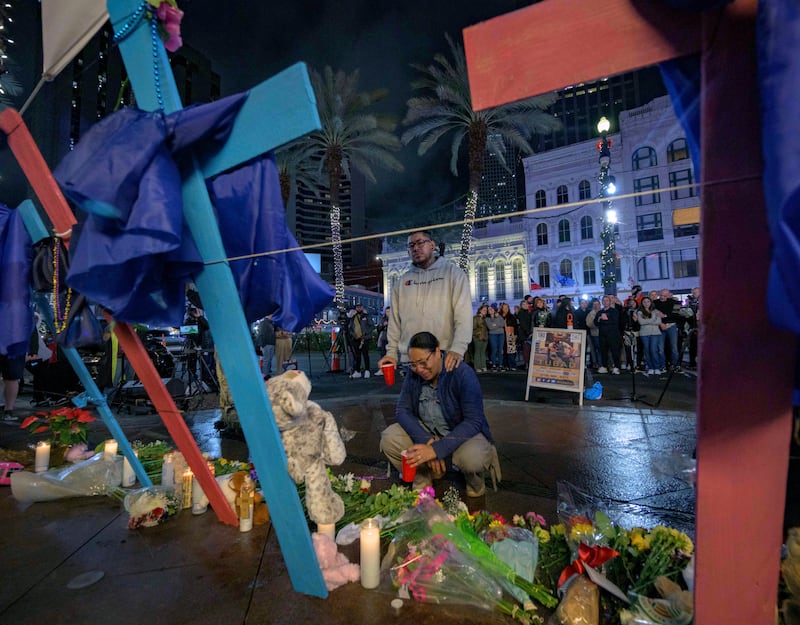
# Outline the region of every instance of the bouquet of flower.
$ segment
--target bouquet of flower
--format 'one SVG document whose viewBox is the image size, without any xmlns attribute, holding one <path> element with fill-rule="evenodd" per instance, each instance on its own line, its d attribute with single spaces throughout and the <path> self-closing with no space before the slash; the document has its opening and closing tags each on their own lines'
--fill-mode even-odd
<svg viewBox="0 0 800 625">
<path fill-rule="evenodd" d="M 564 540 L 570 553 L 570 562 L 559 575 L 558 586 L 564 583 L 572 574 L 585 572 L 585 563 L 602 574 L 592 578 L 608 592 L 600 595 L 600 608 L 604 617 L 613 619 L 629 601 L 637 602 L 639 596 L 651 597 L 658 596 L 654 585 L 658 577 L 676 581 L 690 559 L 693 549 L 692 541 L 687 535 L 673 528 L 659 526 L 649 530 L 635 527 L 629 530 L 612 521 L 600 502 L 566 482 L 559 482 L 558 513 L 564 525 Z"/>
<path fill-rule="evenodd" d="M 416 600 L 426 601 L 466 603 L 489 609 L 496 609 L 515 618 L 523 623 L 541 622 L 541 618 L 533 610 L 526 610 L 504 595 L 512 588 L 518 588 L 542 605 L 553 607 L 558 602 L 546 589 L 517 575 L 515 571 L 496 556 L 478 536 L 468 515 L 459 515 L 454 523 L 431 497 L 421 497 L 419 504 L 399 517 L 386 562 L 392 562 L 392 578 L 397 585 L 405 585 Z"/>
<path fill-rule="evenodd" d="M 126 494 L 123 501 L 124 508 L 129 514 L 129 520 L 128 525 L 129 529 L 137 529 L 141 527 L 151 527 L 159 524 L 178 513 L 180 509 L 180 502 L 174 492 L 165 488 L 155 486 L 131 491 Z"/>
<path fill-rule="evenodd" d="M 47 439 L 53 444 L 68 447 L 80 443 L 87 443 L 88 424 L 96 420 L 87 409 L 73 407 L 61 407 L 48 412 L 38 412 L 26 418 L 19 427 L 23 429 L 28 429 L 31 434 L 37 434 L 48 433 Z"/>
<path fill-rule="evenodd" d="M 337 523 L 337 530 L 350 525 L 357 526 L 367 518 L 381 517 L 384 522 L 382 536 L 391 535 L 392 530 L 390 526 L 403 512 L 416 505 L 420 494 L 412 489 L 394 484 L 388 490 L 372 492 L 372 482 L 370 477 L 357 477 L 353 474 L 349 473 L 338 476 L 334 474 L 328 468 L 328 475 L 331 482 L 332 489 L 341 497 L 345 507 L 345 514 Z M 298 491 L 302 500 L 305 493 L 305 484 L 298 486 Z"/>
<path fill-rule="evenodd" d="M 172 451 L 172 447 L 166 442 L 161 440 L 157 440 L 147 443 L 140 440 L 134 440 L 131 445 L 146 473 L 153 483 L 160 483 L 164 455 Z"/>
<path fill-rule="evenodd" d="M 252 480 L 256 483 L 255 471 L 250 463 L 237 460 L 230 460 L 223 458 L 218 458 L 213 460 L 214 470 L 214 475 L 219 476 L 226 475 L 242 471 L 250 472 Z"/>
</svg>

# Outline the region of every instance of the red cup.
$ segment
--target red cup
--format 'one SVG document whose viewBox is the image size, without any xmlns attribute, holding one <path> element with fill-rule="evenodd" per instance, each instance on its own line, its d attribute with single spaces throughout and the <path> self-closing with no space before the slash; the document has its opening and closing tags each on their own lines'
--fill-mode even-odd
<svg viewBox="0 0 800 625">
<path fill-rule="evenodd" d="M 401 477 L 404 482 L 413 482 L 416 472 L 416 468 L 409 465 L 407 461 L 407 452 L 404 450 L 401 454 Z"/>
<path fill-rule="evenodd" d="M 395 381 L 395 365 L 391 364 L 386 364 L 381 367 L 382 372 L 384 380 L 386 385 L 394 385 Z"/>
</svg>

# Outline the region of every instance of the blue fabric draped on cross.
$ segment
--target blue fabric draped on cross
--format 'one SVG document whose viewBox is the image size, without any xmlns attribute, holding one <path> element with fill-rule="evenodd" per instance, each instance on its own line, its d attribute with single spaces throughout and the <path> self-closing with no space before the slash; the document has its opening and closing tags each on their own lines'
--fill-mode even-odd
<svg viewBox="0 0 800 625">
<path fill-rule="evenodd" d="M 181 192 L 181 166 L 193 148 L 209 150 L 223 145 L 246 95 L 241 93 L 209 104 L 188 107 L 169 115 L 126 108 L 97 123 L 53 173 L 67 196 L 89 214 L 74 230 L 70 271 L 66 283 L 111 311 L 118 320 L 156 325 L 180 325 L 184 315 L 184 284 L 202 269 L 202 259 L 184 222 Z M 297 246 L 284 222 L 277 171 L 271 157 L 266 156 L 217 177 L 209 186 L 227 256 L 237 256 Z M 277 324 L 289 330 L 301 330 L 333 296 L 333 291 L 310 266 L 301 251 L 294 251 L 259 259 L 234 262 L 232 268 L 248 322 L 272 313 Z"/>
<path fill-rule="evenodd" d="M 0 354 L 16 357 L 26 354 L 33 326 L 33 315 L 31 301 L 30 276 L 32 257 L 32 241 L 25 228 L 20 213 L 0 203 Z"/>
<path fill-rule="evenodd" d="M 800 82 L 800 7 L 795 0 L 774 0 L 759 3 L 757 33 L 762 125 L 762 146 L 764 161 L 763 185 L 773 248 L 768 284 L 769 312 L 772 322 L 800 334 L 800 203 L 800 100 L 797 95 L 797 88 Z"/>
</svg>

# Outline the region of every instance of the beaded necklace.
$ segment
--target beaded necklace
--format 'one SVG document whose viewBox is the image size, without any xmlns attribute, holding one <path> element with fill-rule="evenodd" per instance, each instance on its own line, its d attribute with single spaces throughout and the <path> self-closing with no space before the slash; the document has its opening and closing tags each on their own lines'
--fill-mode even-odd
<svg viewBox="0 0 800 625">
<path fill-rule="evenodd" d="M 162 91 L 159 64 L 159 48 L 158 44 L 160 40 L 158 28 L 158 20 L 149 3 L 143 0 L 138 8 L 118 30 L 114 32 L 113 39 L 115 43 L 119 43 L 132 34 L 143 18 L 150 20 L 151 50 L 153 67 L 154 85 L 157 102 L 160 110 L 164 111 L 164 103 Z"/>
<path fill-rule="evenodd" d="M 63 315 L 60 310 L 59 300 L 60 284 L 59 276 L 60 240 L 58 237 L 53 237 L 54 242 L 53 257 L 53 312 L 54 324 L 56 333 L 61 333 L 66 329 L 68 321 L 71 303 L 72 289 L 68 287 Z"/>
</svg>

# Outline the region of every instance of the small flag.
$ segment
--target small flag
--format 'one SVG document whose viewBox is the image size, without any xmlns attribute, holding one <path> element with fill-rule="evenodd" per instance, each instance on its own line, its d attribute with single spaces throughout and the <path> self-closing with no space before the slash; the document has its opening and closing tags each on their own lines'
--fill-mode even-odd
<svg viewBox="0 0 800 625">
<path fill-rule="evenodd" d="M 531 280 L 530 285 L 530 290 L 532 291 L 539 290 L 543 289 L 543 287 L 537 283 Z"/>
</svg>

